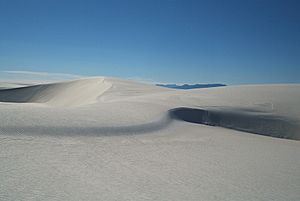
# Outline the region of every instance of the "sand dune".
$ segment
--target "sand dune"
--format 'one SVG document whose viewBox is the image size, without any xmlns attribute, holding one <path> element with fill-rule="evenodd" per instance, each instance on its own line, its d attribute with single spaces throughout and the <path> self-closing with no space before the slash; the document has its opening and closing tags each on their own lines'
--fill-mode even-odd
<svg viewBox="0 0 300 201">
<path fill-rule="evenodd" d="M 113 134 L 118 133 L 143 133 L 165 127 L 174 119 L 181 120 L 192 123 L 196 123 L 214 126 L 218 126 L 263 135 L 292 139 L 300 139 L 300 133 L 299 122 L 295 119 L 261 111 L 254 108 L 242 109 L 244 108 L 228 107 L 208 108 L 204 109 L 196 108 L 175 107 L 168 110 L 164 111 L 164 117 L 155 117 L 161 120 L 159 120 L 141 124 L 109 127 L 94 127 L 88 131 L 88 129 L 81 130 L 83 128 L 71 129 L 61 128 L 60 134 L 65 135 L 69 129 L 74 134 L 74 130 L 80 131 L 80 133 L 95 133 L 93 134 L 109 133 Z M 89 78 L 73 81 L 49 84 L 44 84 L 1 90 L 0 93 L 0 101 L 4 102 L 27 103 L 43 103 L 49 106 L 62 106 L 73 107 L 86 105 L 96 103 L 98 98 L 105 93 L 110 94 L 116 94 L 120 97 L 130 98 L 144 96 L 148 94 L 156 93 L 167 92 L 167 95 L 161 96 L 170 96 L 178 91 L 162 90 L 154 86 L 139 84 L 133 82 L 120 80 L 112 78 L 97 78 Z M 34 133 L 34 129 L 41 130 L 38 126 L 33 127 L 23 127 L 24 133 Z M 55 133 L 49 128 L 45 128 L 43 133 Z M 13 127 L 5 131 L 13 130 Z M 246 98 L 250 100 L 251 96 Z M 57 132 L 59 128 L 54 129 Z M 237 89 L 241 90 L 242 86 Z"/>
<path fill-rule="evenodd" d="M 95 77 L 65 82 L 18 87 L 14 85 L 5 85 L 5 89 L 0 90 L 0 199 L 7 200 L 202 200 L 299 200 L 300 150 L 299 142 L 300 136 L 300 85 L 268 85 L 228 86 L 219 88 L 186 90 L 169 89 L 115 78 Z"/>
<path fill-rule="evenodd" d="M 90 78 L 79 80 L 66 82 L 50 84 L 43 84 L 24 87 L 16 88 L 1 90 L 0 95 L 0 101 L 5 102 L 28 103 L 43 103 L 55 106 L 76 106 L 88 104 L 96 102 L 98 96 L 102 94 L 111 87 L 111 84 L 105 82 L 104 78 Z"/>
</svg>

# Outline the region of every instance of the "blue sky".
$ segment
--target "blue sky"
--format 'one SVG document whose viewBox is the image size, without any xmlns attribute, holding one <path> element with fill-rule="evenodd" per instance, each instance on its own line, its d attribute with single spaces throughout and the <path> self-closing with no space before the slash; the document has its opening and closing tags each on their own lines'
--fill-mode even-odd
<svg viewBox="0 0 300 201">
<path fill-rule="evenodd" d="M 0 0 L 0 71 L 31 71 L 63 73 L 85 75 L 102 75 L 129 78 L 150 79 L 159 82 L 186 83 L 216 83 L 237 84 L 260 83 L 300 83 L 300 1 L 280 0 L 217 0 L 204 1 L 198 0 L 103 0 Z"/>
</svg>

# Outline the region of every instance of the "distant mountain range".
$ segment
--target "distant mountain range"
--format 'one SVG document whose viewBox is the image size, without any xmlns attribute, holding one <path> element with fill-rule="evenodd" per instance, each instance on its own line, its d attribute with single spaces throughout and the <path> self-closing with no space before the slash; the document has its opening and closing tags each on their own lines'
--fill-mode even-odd
<svg viewBox="0 0 300 201">
<path fill-rule="evenodd" d="M 171 88 L 178 89 L 188 89 L 205 88 L 209 88 L 216 87 L 227 86 L 224 84 L 190 84 L 192 85 L 188 84 L 179 85 L 175 84 L 156 84 L 156 86 Z"/>
</svg>

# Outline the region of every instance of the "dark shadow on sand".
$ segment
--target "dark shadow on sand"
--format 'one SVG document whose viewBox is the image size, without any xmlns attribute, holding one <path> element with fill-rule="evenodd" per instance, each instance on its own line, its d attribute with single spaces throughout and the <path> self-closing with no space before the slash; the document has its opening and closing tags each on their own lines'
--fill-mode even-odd
<svg viewBox="0 0 300 201">
<path fill-rule="evenodd" d="M 238 112 L 222 110 L 209 110 L 190 108 L 182 107 L 180 108 L 176 108 L 169 111 L 169 115 L 174 119 L 193 123 L 202 124 L 213 126 L 217 126 L 251 133 L 274 137 L 290 139 L 299 140 L 300 136 L 299 132 L 300 130 L 299 125 L 296 121 L 282 117 L 260 113 L 248 112 L 241 112 L 239 109 Z"/>
</svg>

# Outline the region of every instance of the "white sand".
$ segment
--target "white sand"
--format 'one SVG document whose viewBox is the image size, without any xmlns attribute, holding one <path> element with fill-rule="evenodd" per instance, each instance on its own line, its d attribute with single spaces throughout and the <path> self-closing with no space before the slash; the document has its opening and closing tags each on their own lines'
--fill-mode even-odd
<svg viewBox="0 0 300 201">
<path fill-rule="evenodd" d="M 300 85 L 271 85 L 233 86 L 207 89 L 183 90 L 169 89 L 112 78 L 95 77 L 67 82 L 47 84 L 0 90 L 0 200 L 181 200 L 269 200 L 296 201 L 300 200 L 300 105 Z"/>
</svg>

